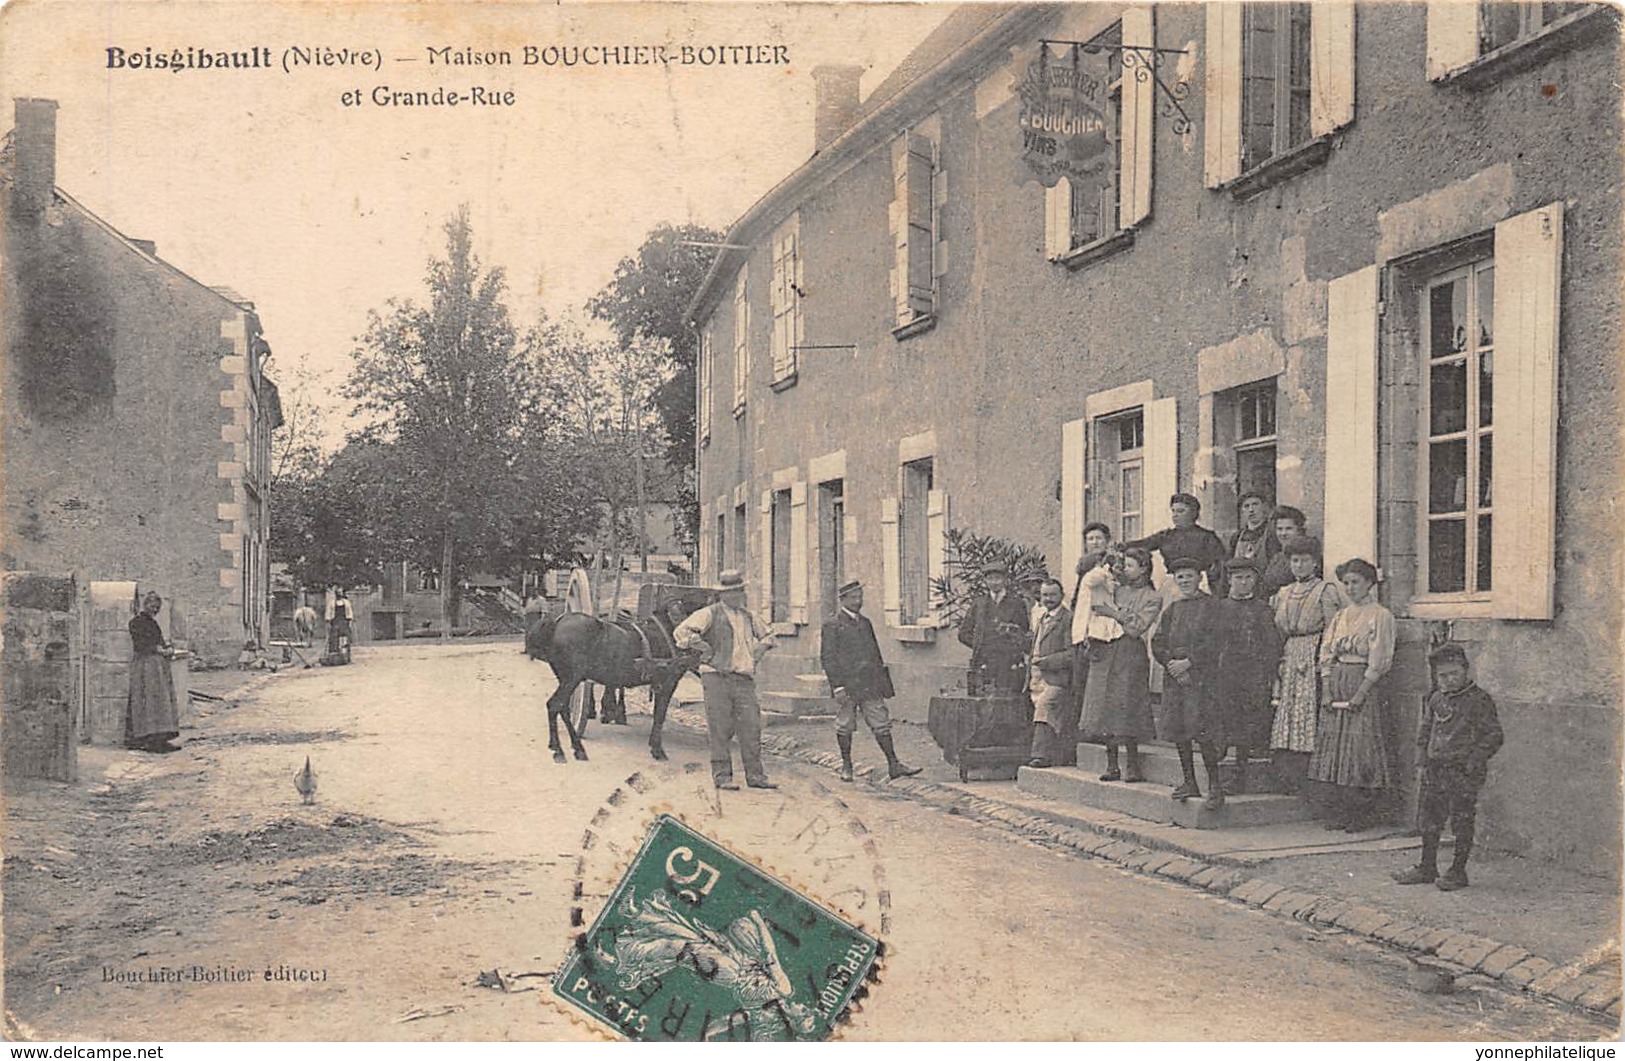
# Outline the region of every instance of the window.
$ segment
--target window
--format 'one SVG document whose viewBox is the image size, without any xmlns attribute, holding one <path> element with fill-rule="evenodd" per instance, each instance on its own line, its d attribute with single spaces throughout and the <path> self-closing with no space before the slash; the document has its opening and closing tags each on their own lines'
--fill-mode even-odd
<svg viewBox="0 0 1625 1061">
<path fill-rule="evenodd" d="M 1427 286 L 1421 311 L 1428 379 L 1424 419 L 1427 434 L 1425 452 L 1427 493 L 1425 543 L 1426 591 L 1431 594 L 1484 594 L 1492 590 L 1493 516 L 1494 264 L 1487 259 L 1440 276 Z"/>
<path fill-rule="evenodd" d="M 1097 164 L 1085 174 L 1064 178 L 1046 192 L 1046 245 L 1048 257 L 1060 261 L 1136 226 L 1149 215 L 1153 116 L 1155 112 L 1155 84 L 1123 74 L 1135 60 L 1124 58 L 1123 45 L 1154 47 L 1154 24 L 1151 8 L 1132 8 L 1106 30 L 1064 56 L 1053 56 L 1051 62 L 1070 64 L 1073 83 L 1078 84 L 1083 104 L 1095 110 L 1103 121 L 1105 150 L 1093 161 Z M 1087 254 L 1066 261 L 1076 266 L 1094 258 Z"/>
<path fill-rule="evenodd" d="M 901 572 L 901 609 L 903 623 L 915 623 L 930 611 L 928 552 L 931 544 L 928 532 L 928 512 L 929 496 L 933 488 L 933 459 L 925 458 L 902 465 L 902 491 L 898 522 Z"/>
<path fill-rule="evenodd" d="M 1135 540 L 1144 535 L 1145 496 L 1144 485 L 1144 418 L 1142 410 L 1137 410 L 1106 422 L 1107 430 L 1115 438 L 1116 488 L 1119 515 L 1116 537 L 1119 541 Z"/>
<path fill-rule="evenodd" d="M 747 562 L 747 542 L 746 531 L 747 511 L 745 503 L 739 503 L 734 510 L 734 525 L 732 562 L 731 566 L 740 571 L 745 569 Z M 726 567 L 731 565 L 722 563 L 721 567 Z"/>
<path fill-rule="evenodd" d="M 1460 80 L 1471 87 L 1491 82 L 1501 75 L 1542 61 L 1546 56 L 1577 41 L 1584 30 L 1574 28 L 1588 16 L 1608 9 L 1601 3 L 1499 2 L 1470 3 L 1459 0 L 1430 0 L 1427 13 L 1427 72 L 1432 80 Z"/>
<path fill-rule="evenodd" d="M 419 572 L 419 591 L 439 591 L 439 575 L 438 571 L 424 570 Z"/>
<path fill-rule="evenodd" d="M 709 441 L 712 398 L 712 382 L 714 371 L 714 354 L 710 328 L 708 327 L 700 333 L 700 347 L 697 360 L 697 374 L 698 392 L 696 416 L 697 422 L 697 437 L 700 444 L 704 445 Z"/>
<path fill-rule="evenodd" d="M 773 325 L 771 347 L 774 386 L 789 384 L 796 376 L 799 348 L 803 340 L 804 324 L 800 302 L 805 294 L 799 235 L 799 215 L 793 215 L 773 235 L 771 302 Z"/>
<path fill-rule="evenodd" d="M 1224 4 L 1206 4 L 1208 60 L 1205 66 L 1204 170 L 1208 188 L 1227 188 L 1238 197 L 1246 197 L 1323 161 L 1330 152 L 1330 134 L 1354 121 L 1355 112 L 1355 5 L 1350 3 Z"/>
<path fill-rule="evenodd" d="M 1277 447 L 1276 412 L 1276 379 L 1272 377 L 1268 380 L 1238 388 L 1222 397 L 1233 403 L 1234 415 L 1233 453 L 1235 470 L 1234 497 L 1228 499 L 1236 502 L 1234 526 L 1240 527 L 1239 497 L 1255 493 L 1273 506 L 1277 491 L 1276 472 Z"/>
<path fill-rule="evenodd" d="M 771 506 L 770 538 L 771 574 L 771 602 L 770 615 L 773 622 L 790 622 L 791 538 L 791 492 L 787 489 L 773 491 Z"/>
<path fill-rule="evenodd" d="M 844 581 L 845 544 L 844 535 L 845 511 L 844 480 L 836 479 L 817 484 L 818 513 L 818 570 L 820 594 L 824 609 L 832 614 L 838 606 L 837 599 L 838 588 Z"/>
<path fill-rule="evenodd" d="M 1248 2 L 1243 9 L 1242 169 L 1247 171 L 1310 140 L 1310 19 L 1308 3 L 1265 4 Z"/>
<path fill-rule="evenodd" d="M 940 193 L 944 188 L 937 141 L 913 130 L 897 138 L 892 145 L 894 188 L 890 211 L 890 224 L 896 254 L 891 272 L 896 327 L 893 334 L 900 338 L 925 330 L 934 319 L 938 296 L 940 217 Z"/>
<path fill-rule="evenodd" d="M 734 298 L 734 387 L 733 406 L 736 417 L 742 413 L 746 404 L 750 358 L 749 330 L 750 324 L 748 293 L 748 265 L 741 268 L 737 277 Z"/>
<path fill-rule="evenodd" d="M 1480 2 L 1478 6 L 1478 39 L 1480 53 L 1489 52 L 1524 38 L 1528 38 L 1565 16 L 1593 6 L 1585 3 L 1518 2 Z"/>
</svg>

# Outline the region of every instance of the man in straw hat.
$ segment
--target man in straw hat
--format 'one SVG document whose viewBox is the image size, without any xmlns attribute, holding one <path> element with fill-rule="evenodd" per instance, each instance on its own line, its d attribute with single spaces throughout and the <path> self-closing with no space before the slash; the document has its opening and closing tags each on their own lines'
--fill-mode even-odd
<svg viewBox="0 0 1625 1061">
<path fill-rule="evenodd" d="M 885 699 L 896 695 L 871 622 L 862 614 L 863 586 L 857 579 L 842 585 L 837 592 L 839 606 L 834 617 L 822 625 L 820 661 L 837 704 L 836 737 L 842 760 L 839 776 L 844 781 L 853 781 L 852 740 L 860 713 L 887 759 L 890 779 L 917 775 L 922 769 L 907 766 L 898 759 L 891 732 L 891 722 Z"/>
<path fill-rule="evenodd" d="M 761 714 L 754 683 L 755 664 L 775 645 L 772 637 L 745 608 L 745 583 L 741 572 L 729 568 L 719 574 L 719 601 L 696 611 L 674 629 L 674 640 L 681 649 L 698 651 L 701 659 L 700 676 L 704 691 L 713 778 L 717 788 L 736 791 L 740 788 L 733 780 L 731 743 L 737 734 L 748 787 L 771 790 L 778 787 L 767 779 L 761 758 Z"/>
</svg>

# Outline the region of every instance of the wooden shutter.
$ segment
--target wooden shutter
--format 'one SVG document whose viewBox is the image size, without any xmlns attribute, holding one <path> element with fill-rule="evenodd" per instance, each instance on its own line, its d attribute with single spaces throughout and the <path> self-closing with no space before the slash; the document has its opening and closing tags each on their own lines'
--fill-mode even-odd
<svg viewBox="0 0 1625 1061">
<path fill-rule="evenodd" d="M 1372 265 L 1329 282 L 1325 417 L 1325 480 L 1323 534 L 1324 561 L 1329 569 L 1357 555 L 1379 566 L 1377 531 L 1378 310 L 1380 267 Z"/>
<path fill-rule="evenodd" d="M 1511 619 L 1551 619 L 1554 615 L 1558 345 L 1564 206 L 1560 201 L 1501 222 L 1494 228 L 1495 290 L 1493 321 L 1495 372 L 1493 421 L 1495 442 L 1491 505 L 1493 514 L 1492 591 L 1495 615 Z"/>
<path fill-rule="evenodd" d="M 1243 19 L 1241 3 L 1216 2 L 1206 5 L 1206 23 L 1204 157 L 1205 184 L 1212 189 L 1238 178 L 1241 166 L 1241 112 Z"/>
<path fill-rule="evenodd" d="M 946 555 L 945 536 L 949 528 L 949 499 L 945 490 L 929 490 L 927 497 L 926 516 L 927 539 L 926 548 L 928 577 L 926 599 L 926 612 L 936 613 L 934 585 L 946 575 Z"/>
<path fill-rule="evenodd" d="M 789 555 L 790 571 L 788 592 L 790 619 L 796 623 L 805 625 L 808 621 L 808 568 L 809 564 L 808 533 L 808 484 L 804 481 L 796 481 L 790 487 L 790 544 Z"/>
<path fill-rule="evenodd" d="M 1164 523 L 1157 516 L 1167 513 L 1169 497 L 1179 491 L 1179 467 L 1177 398 L 1170 397 L 1149 401 L 1143 407 L 1144 448 L 1142 514 L 1142 533 L 1149 533 Z M 1159 551 L 1154 558 L 1154 575 L 1162 582 L 1164 558 Z"/>
<path fill-rule="evenodd" d="M 793 280 L 793 287 L 788 293 L 790 311 L 789 346 L 787 350 L 788 369 L 785 375 L 793 375 L 798 371 L 800 347 L 805 343 L 805 318 L 803 300 L 799 292 L 806 291 L 802 254 L 799 236 L 799 214 L 793 220 L 789 241 L 790 267 L 789 274 Z"/>
<path fill-rule="evenodd" d="M 734 409 L 745 406 L 748 383 L 749 365 L 749 326 L 748 265 L 741 267 L 737 278 L 734 299 Z"/>
<path fill-rule="evenodd" d="M 895 242 L 894 289 L 897 322 L 901 325 L 933 310 L 933 269 L 935 253 L 932 221 L 934 212 L 933 191 L 934 145 L 928 138 L 909 132 L 893 142 L 894 197 L 891 208 L 892 228 Z"/>
<path fill-rule="evenodd" d="M 1310 67 L 1311 89 L 1311 132 L 1315 137 L 1328 134 L 1352 122 L 1355 115 L 1355 45 L 1356 19 L 1355 4 L 1346 0 L 1319 0 L 1310 7 L 1311 58 Z"/>
<path fill-rule="evenodd" d="M 1151 215 L 1156 83 L 1151 79 L 1141 80 L 1126 70 L 1122 83 L 1122 127 L 1119 131 L 1121 150 L 1121 165 L 1118 228 L 1132 228 Z M 1122 43 L 1127 46 L 1155 47 L 1154 13 L 1152 7 L 1131 7 L 1124 10 L 1121 19 Z"/>
<path fill-rule="evenodd" d="M 1068 178 L 1061 178 L 1056 185 L 1045 189 L 1045 255 L 1052 260 L 1065 256 L 1072 248 L 1071 186 Z"/>
<path fill-rule="evenodd" d="M 761 561 L 761 575 L 757 607 L 760 614 L 771 620 L 773 608 L 773 556 L 774 552 L 773 531 L 773 491 L 769 489 L 762 492 L 760 503 L 760 521 L 761 535 L 759 544 Z"/>
<path fill-rule="evenodd" d="M 697 370 L 697 436 L 701 446 L 709 440 L 714 371 L 712 331 L 708 322 L 700 336 L 700 347 Z"/>
<path fill-rule="evenodd" d="M 932 271 L 934 291 L 939 289 L 937 282 L 947 271 L 947 243 L 942 214 L 948 198 L 948 180 L 940 142 L 933 144 L 932 195 L 931 227 L 932 231 Z"/>
<path fill-rule="evenodd" d="M 1475 60 L 1479 54 L 1479 3 L 1460 0 L 1431 0 L 1427 5 L 1426 49 L 1427 55 L 1427 77 L 1436 80 Z"/>
<path fill-rule="evenodd" d="M 1082 529 L 1085 512 L 1085 462 L 1087 419 L 1079 419 L 1063 423 L 1061 435 L 1061 521 L 1060 576 L 1070 592 L 1072 574 L 1082 553 Z"/>
<path fill-rule="evenodd" d="M 883 607 L 888 626 L 901 626 L 901 547 L 899 521 L 899 503 L 897 497 L 881 498 L 880 524 L 882 556 Z"/>
</svg>

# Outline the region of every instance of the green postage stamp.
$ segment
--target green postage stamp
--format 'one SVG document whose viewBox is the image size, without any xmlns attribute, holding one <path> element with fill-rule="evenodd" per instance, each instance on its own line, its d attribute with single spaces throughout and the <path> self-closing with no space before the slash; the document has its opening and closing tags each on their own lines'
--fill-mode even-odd
<svg viewBox="0 0 1625 1061">
<path fill-rule="evenodd" d="M 829 1037 L 880 954 L 879 941 L 667 815 L 661 815 L 592 927 L 582 936 L 554 978 L 554 993 L 630 1039 L 642 1041 L 769 1040 L 823 1040 Z"/>
</svg>

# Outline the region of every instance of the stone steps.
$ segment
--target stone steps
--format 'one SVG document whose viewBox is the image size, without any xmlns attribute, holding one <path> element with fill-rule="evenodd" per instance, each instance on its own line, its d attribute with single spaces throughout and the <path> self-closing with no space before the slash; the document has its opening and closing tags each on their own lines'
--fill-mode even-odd
<svg viewBox="0 0 1625 1061">
<path fill-rule="evenodd" d="M 1172 788 L 1181 783 L 1182 773 L 1176 749 L 1168 745 L 1157 743 L 1142 743 L 1140 747 L 1141 769 L 1147 782 Z M 1248 794 L 1270 793 L 1289 794 L 1291 788 L 1278 776 L 1274 764 L 1268 759 L 1250 758 L 1248 768 Z M 1105 748 L 1100 744 L 1080 743 L 1078 747 L 1078 765 L 1080 769 L 1097 776 L 1106 770 Z M 1226 784 L 1232 784 L 1239 769 L 1234 761 L 1227 759 L 1221 765 L 1219 773 Z M 1199 783 L 1205 787 L 1206 772 L 1202 764 L 1200 750 L 1194 752 Z M 1126 766 L 1126 757 L 1120 753 L 1120 759 Z"/>
<path fill-rule="evenodd" d="M 1207 809 L 1200 798 L 1182 802 L 1170 799 L 1171 786 L 1149 782 L 1134 784 L 1098 781 L 1099 770 L 1069 767 L 1038 769 L 1022 766 L 1017 775 L 1017 790 L 1064 802 L 1104 809 L 1155 822 L 1165 822 L 1196 829 L 1240 828 L 1306 820 L 1312 817 L 1308 807 L 1294 796 L 1268 793 L 1228 797 L 1224 806 L 1216 811 Z M 1206 796 L 1205 771 L 1199 771 L 1199 780 Z"/>
</svg>

